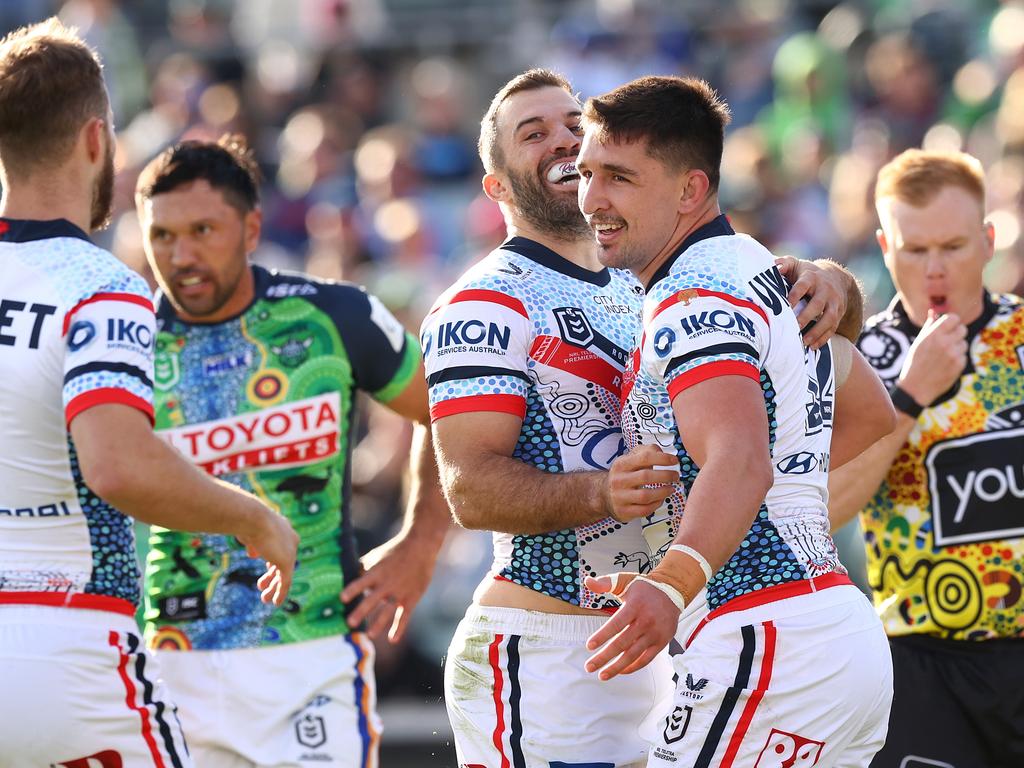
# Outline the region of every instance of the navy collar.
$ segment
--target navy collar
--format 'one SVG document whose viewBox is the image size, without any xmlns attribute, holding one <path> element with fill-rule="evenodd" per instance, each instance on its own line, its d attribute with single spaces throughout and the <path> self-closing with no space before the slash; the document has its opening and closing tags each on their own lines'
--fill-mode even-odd
<svg viewBox="0 0 1024 768">
<path fill-rule="evenodd" d="M 6 218 L 0 218 L 0 241 L 22 243 L 57 238 L 76 238 L 92 243 L 87 233 L 66 219 L 40 220 L 26 220 Z"/>
<path fill-rule="evenodd" d="M 580 266 L 568 260 L 549 248 L 537 242 L 524 237 L 513 237 L 501 245 L 501 249 L 514 252 L 537 263 L 542 266 L 575 279 L 603 287 L 609 284 L 611 277 L 609 270 L 605 268 L 595 272 Z"/>
<path fill-rule="evenodd" d="M 720 214 L 719 216 L 695 230 L 685 239 L 679 247 L 657 270 L 646 287 L 648 291 L 658 282 L 666 277 L 674 264 L 685 251 L 698 242 L 705 239 L 736 234 L 731 225 L 726 215 Z"/>
<path fill-rule="evenodd" d="M 895 296 L 890 304 L 889 311 L 893 318 L 893 325 L 904 332 L 911 340 L 915 339 L 921 330 L 910 318 L 898 296 Z M 998 308 L 988 291 L 983 289 L 983 309 L 979 317 L 967 326 L 967 339 L 969 343 L 985 328 L 995 315 Z"/>
</svg>

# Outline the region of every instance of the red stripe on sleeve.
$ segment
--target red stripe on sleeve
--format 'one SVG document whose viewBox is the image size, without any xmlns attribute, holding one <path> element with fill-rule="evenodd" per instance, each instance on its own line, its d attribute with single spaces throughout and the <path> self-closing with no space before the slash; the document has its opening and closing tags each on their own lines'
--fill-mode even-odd
<svg viewBox="0 0 1024 768">
<path fill-rule="evenodd" d="M 73 419 L 82 412 L 97 405 L 116 403 L 131 406 L 143 412 L 149 419 L 151 424 L 155 424 L 154 410 L 152 404 L 146 400 L 125 390 L 113 387 L 108 387 L 87 391 L 73 398 L 65 408 L 65 416 L 66 424 L 69 428 Z"/>
<path fill-rule="evenodd" d="M 688 388 L 703 381 L 721 376 L 736 375 L 748 377 L 760 384 L 760 373 L 757 367 L 746 362 L 731 360 L 720 360 L 710 362 L 696 367 L 676 377 L 667 387 L 671 400 L 675 398 L 679 393 Z"/>
<path fill-rule="evenodd" d="M 493 395 L 479 395 L 453 399 L 437 403 L 431 407 L 431 420 L 435 421 L 444 417 L 462 413 L 479 412 L 493 412 L 508 413 L 524 419 L 526 414 L 526 400 L 522 396 L 507 394 L 495 394 Z"/>
<path fill-rule="evenodd" d="M 71 319 L 76 312 L 84 306 L 93 303 L 104 301 L 117 301 L 134 304 L 146 308 L 151 312 L 155 311 L 152 302 L 148 299 L 140 295 L 128 293 L 97 293 L 90 297 L 81 301 L 65 314 L 62 334 L 66 335 L 70 326 Z"/>
<path fill-rule="evenodd" d="M 506 307 L 528 318 L 528 314 L 522 302 L 516 298 L 502 292 L 486 289 L 467 289 L 458 292 L 445 302 L 440 303 L 432 310 L 431 314 L 450 304 L 468 301 L 478 301 L 498 304 Z"/>
<path fill-rule="evenodd" d="M 711 297 L 720 299 L 735 306 L 748 309 L 755 312 L 768 324 L 769 320 L 767 313 L 754 302 L 736 297 L 726 293 L 697 288 L 687 288 L 679 291 L 663 301 L 654 309 L 650 316 L 645 322 L 645 326 L 656 318 L 660 313 L 681 302 L 688 306 L 691 300 L 701 297 Z"/>
</svg>

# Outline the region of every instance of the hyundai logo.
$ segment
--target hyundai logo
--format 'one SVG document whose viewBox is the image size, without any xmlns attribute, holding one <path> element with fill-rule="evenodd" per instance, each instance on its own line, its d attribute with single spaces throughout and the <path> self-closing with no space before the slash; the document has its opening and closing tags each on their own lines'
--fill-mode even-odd
<svg viewBox="0 0 1024 768">
<path fill-rule="evenodd" d="M 814 454 L 807 452 L 801 452 L 786 457 L 779 461 L 776 466 L 779 471 L 784 474 L 806 474 L 817 468 L 818 464 L 818 460 Z"/>
</svg>

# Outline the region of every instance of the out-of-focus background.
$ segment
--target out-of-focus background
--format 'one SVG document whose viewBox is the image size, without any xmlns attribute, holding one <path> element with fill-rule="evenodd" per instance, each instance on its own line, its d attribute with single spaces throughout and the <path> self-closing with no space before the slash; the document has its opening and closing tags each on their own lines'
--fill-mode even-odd
<svg viewBox="0 0 1024 768">
<path fill-rule="evenodd" d="M 216 138 L 227 131 L 245 133 L 263 168 L 264 239 L 257 262 L 360 283 L 379 295 L 414 332 L 435 296 L 471 263 L 504 239 L 500 211 L 480 193 L 481 168 L 474 149 L 478 121 L 496 88 L 526 67 L 545 66 L 565 72 L 585 98 L 644 74 L 696 74 L 709 80 L 731 104 L 733 116 L 725 151 L 721 199 L 737 230 L 758 238 L 777 253 L 832 257 L 847 264 L 864 282 L 872 312 L 883 308 L 893 293 L 874 238 L 873 177 L 885 160 L 909 146 L 966 149 L 983 160 L 998 251 L 987 276 L 990 289 L 1017 290 L 1024 282 L 1024 3 L 987 0 L 643 0 L 230 0 L 1 0 L 0 32 L 58 13 L 100 51 L 105 63 L 118 130 L 116 214 L 111 228 L 96 239 L 143 274 L 148 274 L 131 196 L 138 170 L 161 149 L 184 137 Z M 385 724 L 383 766 L 455 766 L 441 699 L 441 667 L 447 642 L 491 556 L 487 534 L 454 532 L 406 642 L 396 648 L 379 643 L 378 682 Z M 364 549 L 381 542 L 395 530 L 400 513 L 409 430 L 383 409 L 366 404 L 354 461 L 354 515 Z M 845 552 L 855 566 L 860 546 L 847 530 Z"/>
</svg>

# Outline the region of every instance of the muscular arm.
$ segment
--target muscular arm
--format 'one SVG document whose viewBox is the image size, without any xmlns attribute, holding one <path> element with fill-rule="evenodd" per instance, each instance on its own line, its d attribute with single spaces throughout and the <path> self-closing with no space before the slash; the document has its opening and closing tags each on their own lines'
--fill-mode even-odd
<svg viewBox="0 0 1024 768">
<path fill-rule="evenodd" d="M 392 538 L 362 557 L 363 574 L 346 586 L 340 597 L 347 603 L 361 597 L 361 601 L 348 616 L 349 623 L 356 627 L 369 617 L 369 632 L 376 636 L 389 627 L 388 638 L 393 642 L 399 641 L 407 628 L 412 612 L 426 590 L 432 576 L 437 557 L 451 524 L 448 506 L 441 492 L 429 426 L 429 411 L 424 373 L 421 365 L 403 391 L 385 404 L 387 408 L 415 423 L 410 459 L 411 481 L 402 527 Z"/>
<path fill-rule="evenodd" d="M 704 381 L 680 392 L 673 400 L 673 410 L 683 444 L 700 470 L 688 494 L 685 514 L 674 542 L 692 547 L 705 557 L 714 573 L 734 554 L 752 523 L 773 481 L 767 418 L 762 391 L 755 380 L 738 376 L 724 376 Z M 646 664 L 673 638 L 680 610 L 657 588 L 641 580 L 631 583 L 622 597 L 622 607 L 587 641 L 587 648 L 597 652 L 585 663 L 589 672 L 600 670 L 601 680 L 637 670 Z M 706 581 L 697 561 L 685 553 L 670 550 L 646 579 L 670 585 L 689 600 L 695 597 Z M 599 587 L 597 580 L 587 579 L 588 588 Z M 607 578 L 600 588 L 610 592 Z"/>
<path fill-rule="evenodd" d="M 207 476 L 155 435 L 145 415 L 135 408 L 117 404 L 96 405 L 80 413 L 71 421 L 70 429 L 83 477 L 91 490 L 120 511 L 144 522 L 173 529 L 236 535 L 254 556 L 260 556 L 278 568 L 290 583 L 298 539 L 287 520 L 263 505 L 256 497 L 234 486 Z"/>
<path fill-rule="evenodd" d="M 544 472 L 512 456 L 521 429 L 522 419 L 511 414 L 488 412 L 477 412 L 452 415 L 435 421 L 433 429 L 442 485 L 456 521 L 465 528 L 489 530 L 517 534 L 537 534 L 585 524 L 610 516 L 611 510 L 606 472 L 598 471 L 563 473 Z"/>
<path fill-rule="evenodd" d="M 837 381 L 830 463 L 832 470 L 839 468 L 892 431 L 896 424 L 896 413 L 886 390 L 874 371 L 852 343 L 843 337 L 837 336 L 832 341 L 832 348 L 836 361 Z M 848 361 L 840 377 L 840 360 Z"/>
<path fill-rule="evenodd" d="M 898 412 L 894 430 L 862 452 L 829 473 L 829 517 L 833 529 L 837 529 L 851 520 L 872 498 L 885 478 L 897 454 L 908 438 L 917 420 Z"/>
</svg>

